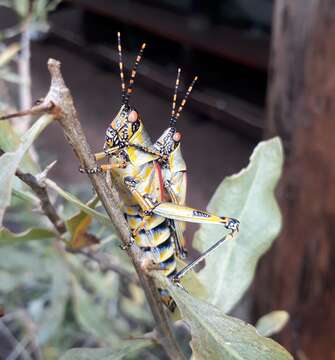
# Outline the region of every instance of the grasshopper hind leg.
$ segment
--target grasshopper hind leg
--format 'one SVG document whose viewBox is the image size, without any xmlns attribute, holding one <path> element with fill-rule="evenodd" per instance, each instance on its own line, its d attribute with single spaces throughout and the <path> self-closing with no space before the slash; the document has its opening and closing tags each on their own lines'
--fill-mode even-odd
<svg viewBox="0 0 335 360">
<path fill-rule="evenodd" d="M 182 285 L 180 284 L 180 280 L 191 270 L 198 264 L 202 261 L 209 255 L 213 252 L 226 241 L 235 239 L 238 232 L 238 225 L 237 223 L 236 228 L 237 229 L 232 230 L 229 234 L 225 236 L 214 244 L 189 264 L 187 265 L 182 269 L 171 276 L 171 281 L 176 285 L 182 288 Z"/>
</svg>

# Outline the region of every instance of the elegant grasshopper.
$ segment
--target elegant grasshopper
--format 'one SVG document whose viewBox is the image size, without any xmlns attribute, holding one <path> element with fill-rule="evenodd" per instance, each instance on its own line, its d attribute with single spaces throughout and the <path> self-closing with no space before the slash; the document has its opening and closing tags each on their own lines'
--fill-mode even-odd
<svg viewBox="0 0 335 360">
<path fill-rule="evenodd" d="M 138 66 L 140 62 L 146 45 L 142 45 L 132 69 L 128 86 L 126 89 L 123 67 L 120 33 L 118 33 L 118 45 L 119 65 L 122 96 L 122 106 L 106 131 L 103 151 L 95 154 L 96 160 L 109 159 L 109 163 L 98 166 L 92 169 L 82 169 L 86 172 L 109 172 L 121 195 L 123 212 L 131 230 L 131 238 L 143 251 L 145 259 L 149 259 L 154 268 L 160 270 L 175 283 L 180 285 L 180 279 L 199 262 L 222 243 L 224 239 L 216 243 L 197 259 L 180 271 L 177 271 L 176 257 L 183 259 L 186 257 L 183 234 L 185 222 L 220 224 L 231 230 L 231 235 L 235 234 L 239 227 L 239 221 L 233 218 L 220 216 L 185 206 L 186 188 L 186 165 L 182 156 L 180 143 L 181 135 L 176 128 L 177 121 L 198 77 L 194 78 L 177 110 L 176 106 L 180 74 L 179 68 L 173 93 L 172 110 L 168 127 L 154 143 L 151 142 L 139 114 L 129 103 Z M 173 301 L 164 290 L 160 290 L 163 302 L 172 310 L 175 306 Z"/>
<path fill-rule="evenodd" d="M 226 237 L 220 240 L 192 262 L 181 270 L 177 269 L 177 258 L 185 259 L 187 253 L 184 247 L 185 242 L 183 234 L 186 222 L 216 224 L 222 225 L 230 231 L 229 235 L 233 237 L 239 230 L 239 220 L 228 217 L 223 217 L 200 210 L 185 206 L 186 190 L 186 165 L 181 152 L 181 135 L 176 128 L 177 122 L 196 81 L 196 76 L 188 88 L 177 110 L 176 107 L 180 78 L 180 68 L 178 70 L 172 102 L 172 109 L 169 124 L 162 134 L 155 142 L 151 142 L 139 114 L 129 103 L 132 92 L 137 70 L 145 48 L 143 43 L 132 69 L 128 85 L 126 89 L 123 67 L 120 33 L 118 33 L 118 44 L 119 66 L 121 85 L 121 108 L 106 130 L 103 151 L 95 154 L 96 161 L 108 159 L 108 163 L 97 166 L 91 169 L 80 169 L 84 173 L 109 173 L 116 185 L 122 201 L 120 205 L 123 211 L 131 232 L 129 246 L 133 241 L 141 248 L 143 255 L 143 262 L 148 270 L 152 269 L 159 270 L 173 282 L 182 288 L 180 281 L 185 274 L 223 243 Z M 30 110 L 4 116 L 0 119 L 7 119 L 18 116 L 37 113 L 47 110 L 44 105 L 35 104 L 35 107 Z M 165 289 L 159 289 L 163 303 L 173 312 L 176 305 Z"/>
</svg>

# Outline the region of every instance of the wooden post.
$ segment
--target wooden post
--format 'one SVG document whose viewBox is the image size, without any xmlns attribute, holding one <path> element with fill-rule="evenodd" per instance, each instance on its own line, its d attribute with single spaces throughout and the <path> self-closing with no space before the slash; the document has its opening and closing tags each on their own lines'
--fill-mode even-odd
<svg viewBox="0 0 335 360">
<path fill-rule="evenodd" d="M 290 325 L 279 335 L 278 340 L 294 354 L 296 359 L 335 359 L 335 200 L 335 0 L 277 0 L 275 5 L 272 50 L 268 92 L 268 111 L 266 137 L 280 135 L 284 143 L 286 158 L 283 177 L 278 190 L 278 196 L 283 214 L 284 226 L 280 237 L 261 263 L 256 277 L 254 318 L 276 309 L 285 309 L 291 314 Z"/>
</svg>

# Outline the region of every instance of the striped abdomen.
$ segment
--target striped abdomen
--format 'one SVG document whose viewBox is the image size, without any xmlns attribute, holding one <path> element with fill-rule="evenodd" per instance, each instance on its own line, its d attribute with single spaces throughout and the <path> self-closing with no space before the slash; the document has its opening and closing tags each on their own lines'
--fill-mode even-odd
<svg viewBox="0 0 335 360">
<path fill-rule="evenodd" d="M 144 229 L 139 231 L 135 237 L 136 244 L 142 249 L 155 264 L 159 264 L 165 276 L 173 275 L 176 270 L 176 264 L 174 243 L 169 224 L 169 220 L 166 219 L 157 215 L 153 215 L 149 217 L 146 217 L 145 222 Z M 129 225 L 132 230 L 135 230 L 142 221 L 142 217 L 137 212 L 137 207 L 132 207 L 128 210 L 133 210 L 132 214 L 128 214 L 132 211 L 126 212 L 126 218 Z"/>
</svg>

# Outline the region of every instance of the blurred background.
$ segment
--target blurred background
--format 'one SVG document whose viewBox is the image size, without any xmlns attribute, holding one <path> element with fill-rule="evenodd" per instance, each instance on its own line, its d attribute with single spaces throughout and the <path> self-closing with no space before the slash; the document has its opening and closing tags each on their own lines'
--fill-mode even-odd
<svg viewBox="0 0 335 360">
<path fill-rule="evenodd" d="M 275 5 L 273 0 L 130 0 L 126 1 L 88 0 L 53 1 L 54 10 L 45 13 L 28 30 L 29 49 L 26 53 L 30 66 L 26 72 L 31 88 L 31 98 L 16 93 L 15 79 L 1 79 L 2 89 L 7 88 L 1 100 L 6 98 L 11 108 L 20 108 L 45 95 L 49 85 L 49 76 L 46 66 L 47 59 L 51 57 L 61 61 L 64 78 L 72 92 L 80 118 L 92 149 L 100 152 L 104 139 L 104 131 L 120 105 L 120 83 L 117 63 L 116 32 L 121 31 L 125 66 L 129 71 L 143 40 L 148 44 L 139 69 L 131 102 L 136 107 L 154 140 L 168 124 L 177 69 L 181 67 L 182 89 L 186 89 L 195 74 L 200 76 L 177 126 L 182 134 L 183 153 L 188 167 L 188 205 L 204 209 L 216 188 L 225 176 L 235 173 L 246 165 L 253 148 L 262 138 L 274 135 L 282 135 L 289 163 L 284 172 L 285 177 L 278 191 L 284 214 L 284 225 L 287 229 L 258 269 L 256 284 L 245 297 L 242 315 L 248 309 L 248 318 L 255 319 L 266 312 L 278 308 L 291 312 L 291 321 L 287 328 L 277 339 L 300 359 L 335 359 L 333 326 L 328 325 L 334 318 L 334 283 L 329 274 L 333 274 L 334 261 L 331 257 L 335 247 L 329 243 L 335 229 L 323 224 L 329 230 L 320 244 L 316 238 L 307 244 L 304 226 L 313 231 L 310 216 L 306 216 L 306 223 L 290 233 L 295 225 L 286 219 L 297 219 L 306 205 L 299 200 L 312 190 L 316 193 L 309 203 L 322 201 L 323 195 L 316 196 L 318 189 L 311 190 L 325 178 L 330 187 L 334 187 L 334 171 L 326 172 L 330 165 L 318 169 L 319 178 L 312 181 L 314 185 L 301 185 L 301 195 L 295 195 L 300 191 L 290 183 L 292 178 L 307 178 L 316 169 L 303 165 L 293 171 L 291 167 L 293 160 L 305 165 L 305 152 L 314 161 L 335 161 L 327 158 L 328 153 L 311 149 L 310 131 L 303 140 L 296 133 L 313 125 L 317 115 L 308 122 L 300 123 L 300 119 L 307 113 L 308 106 L 294 105 L 300 94 L 305 94 L 305 72 L 298 68 L 304 64 L 313 70 L 313 51 L 323 43 L 321 34 L 330 34 L 332 29 L 321 29 L 315 19 L 335 8 L 330 4 L 319 10 L 299 5 L 299 1 L 279 1 L 274 12 Z M 90 192 L 90 185 L 78 171 L 78 164 L 59 127 L 54 123 L 39 139 L 36 146 L 43 167 L 57 159 L 51 175 L 59 184 L 73 187 L 79 192 Z M 24 46 L 24 40 L 16 27 L 20 20 L 20 1 L 16 1 L 17 8 L 0 6 L 0 34 L 12 28 L 13 34 L 2 39 L 6 45 L 16 39 Z M 324 49 L 324 64 L 319 58 L 316 66 L 320 74 L 331 71 L 332 55 Z M 314 225 L 318 223 L 323 210 L 321 205 L 312 210 Z M 321 74 L 315 84 L 315 92 L 326 98 L 327 94 L 320 91 Z M 329 144 L 324 132 L 320 131 L 317 143 Z M 320 33 L 320 38 L 312 39 L 310 45 L 305 41 L 313 33 Z M 322 117 L 325 124 L 329 122 L 331 111 L 327 107 L 327 116 Z M 187 234 L 191 237 L 196 227 L 189 226 Z M 308 25 L 300 29 L 301 21 L 305 18 Z M 269 64 L 272 47 L 271 74 L 269 78 Z M 319 116 L 325 111 L 320 100 Z M 334 206 L 327 212 L 332 219 Z M 334 129 L 334 125 L 328 125 L 328 133 Z M 328 93 L 335 87 L 331 82 Z M 22 354 L 9 359 L 21 358 Z M 315 282 L 308 283 L 312 276 Z"/>
</svg>

